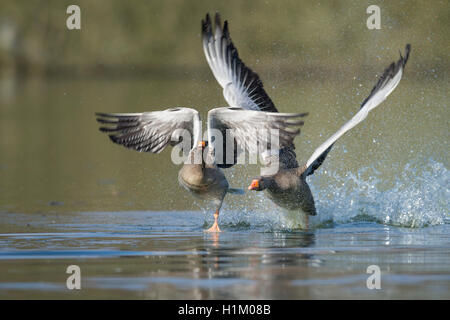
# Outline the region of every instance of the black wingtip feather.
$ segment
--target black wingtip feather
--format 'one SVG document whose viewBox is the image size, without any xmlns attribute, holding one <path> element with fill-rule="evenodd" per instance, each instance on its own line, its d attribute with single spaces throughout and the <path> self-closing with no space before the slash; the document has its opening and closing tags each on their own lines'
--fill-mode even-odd
<svg viewBox="0 0 450 320">
<path fill-rule="evenodd" d="M 224 37 L 228 40 L 230 39 L 230 35 L 228 26 L 228 22 L 229 21 L 225 20 L 223 29 L 223 33 Z"/>
<path fill-rule="evenodd" d="M 118 120 L 117 119 L 101 118 L 97 118 L 96 121 L 103 124 L 117 124 L 118 122 Z"/>
<path fill-rule="evenodd" d="M 411 49 L 411 45 L 409 44 L 408 43 L 405 47 L 405 57 L 402 56 L 401 51 L 400 54 L 400 58 L 397 62 L 393 62 L 386 68 L 376 84 L 367 98 L 365 99 L 361 105 L 361 108 L 365 105 L 368 100 L 381 88 L 385 85 L 387 79 L 394 77 L 399 71 L 400 69 L 404 69 L 405 66 L 409 58 L 410 53 Z"/>
<path fill-rule="evenodd" d="M 94 114 L 98 117 L 114 118 L 117 118 L 118 116 L 112 113 L 105 113 L 97 112 Z"/>
<path fill-rule="evenodd" d="M 411 46 L 408 42 L 408 44 L 406 44 L 405 51 L 405 57 L 403 59 L 402 63 L 403 67 L 405 66 L 409 58 L 409 55 L 411 50 Z"/>
<path fill-rule="evenodd" d="M 103 133 L 115 131 L 118 129 L 106 127 L 100 127 L 99 130 L 101 132 L 105 132 Z"/>
<path fill-rule="evenodd" d="M 204 39 L 211 36 L 212 32 L 212 30 L 211 21 L 209 13 L 207 13 L 205 19 L 206 20 L 202 20 L 202 33 L 203 39 Z"/>
<path fill-rule="evenodd" d="M 216 12 L 215 15 L 215 23 L 216 27 L 221 28 L 221 17 L 219 12 Z"/>
<path fill-rule="evenodd" d="M 206 31 L 209 24 L 210 24 L 209 13 L 207 13 L 204 20 L 202 19 L 201 21 L 202 31 L 203 35 Z"/>
</svg>

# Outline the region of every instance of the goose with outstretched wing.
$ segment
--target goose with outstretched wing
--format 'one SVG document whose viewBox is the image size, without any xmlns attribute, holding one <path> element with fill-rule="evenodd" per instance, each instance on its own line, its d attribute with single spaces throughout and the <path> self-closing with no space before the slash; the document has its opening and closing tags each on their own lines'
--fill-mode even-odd
<svg viewBox="0 0 450 320">
<path fill-rule="evenodd" d="M 309 187 L 306 181 L 306 177 L 313 174 L 322 164 L 336 141 L 348 131 L 364 120 L 370 111 L 380 105 L 397 86 L 401 80 L 404 69 L 409 57 L 411 46 L 407 43 L 404 57 L 400 54 L 400 59 L 392 64 L 386 69 L 369 95 L 363 102 L 358 112 L 334 134 L 315 150 L 311 156 L 303 166 L 281 166 L 281 169 L 275 174 L 265 175 L 253 180 L 248 189 L 257 191 L 266 190 L 269 197 L 277 204 L 282 207 L 292 210 L 300 209 L 304 215 L 304 225 L 307 229 L 308 221 L 308 215 L 316 215 L 316 210 L 313 197 Z M 270 162 L 283 163 L 283 155 L 275 155 L 268 153 L 266 159 L 267 166 L 270 167 Z"/>
<path fill-rule="evenodd" d="M 229 188 L 228 182 L 221 169 L 217 166 L 215 153 L 223 144 L 216 145 L 218 139 L 225 136 L 227 131 L 232 133 L 239 147 L 252 153 L 257 153 L 259 149 L 254 146 L 267 146 L 272 141 L 278 141 L 276 146 L 271 145 L 271 149 L 280 148 L 292 144 L 294 137 L 300 133 L 299 127 L 303 125 L 302 117 L 306 114 L 287 114 L 271 112 L 264 112 L 239 108 L 217 108 L 209 111 L 207 124 L 208 132 L 208 141 L 201 140 L 202 134 L 199 112 L 190 108 L 179 107 L 160 111 L 137 113 L 96 113 L 98 122 L 102 124 L 100 131 L 107 133 L 112 142 L 140 152 L 161 153 L 168 145 L 181 146 L 182 150 L 188 150 L 186 159 L 178 175 L 179 184 L 196 196 L 213 201 L 216 209 L 214 215 L 214 224 L 208 231 L 220 231 L 218 224 L 219 211 L 227 193 L 243 193 L 239 190 Z"/>
</svg>

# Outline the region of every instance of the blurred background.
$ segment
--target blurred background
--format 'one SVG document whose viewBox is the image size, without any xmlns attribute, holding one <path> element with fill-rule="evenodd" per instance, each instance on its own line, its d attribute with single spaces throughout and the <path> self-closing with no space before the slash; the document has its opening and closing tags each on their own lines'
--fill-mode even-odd
<svg viewBox="0 0 450 320">
<path fill-rule="evenodd" d="M 301 78 L 334 76 L 338 73 L 368 72 L 368 67 L 378 70 L 374 60 L 380 60 L 385 55 L 403 48 L 406 40 L 414 44 L 414 61 L 425 70 L 435 67 L 448 68 L 450 13 L 448 1 L 436 1 L 432 3 L 424 1 L 331 1 L 320 2 L 300 1 L 286 1 L 281 5 L 276 1 L 173 1 L 157 1 L 139 0 L 131 2 L 120 0 L 76 1 L 47 0 L 15 1 L 6 0 L 1 3 L 0 26 L 0 61 L 3 72 L 8 71 L 27 76 L 80 77 L 92 76 L 103 77 L 113 75 L 117 77 L 158 76 L 188 77 L 192 73 L 208 76 L 208 70 L 203 57 L 200 42 L 200 21 L 206 13 L 219 11 L 225 19 L 229 20 L 233 38 L 248 63 L 263 73 L 272 72 Z M 70 32 L 65 26 L 66 8 L 71 4 L 79 4 L 82 14 L 82 30 Z M 372 4 L 380 5 L 382 30 L 368 30 L 366 26 L 367 15 L 366 8 Z"/>
<path fill-rule="evenodd" d="M 225 105 L 220 86 L 216 83 L 203 55 L 200 37 L 200 22 L 207 12 L 220 12 L 223 20 L 229 20 L 231 36 L 242 60 L 260 76 L 268 93 L 281 112 L 310 112 L 300 138 L 296 139 L 299 162 L 305 161 L 318 146 L 350 118 L 373 87 L 382 71 L 403 52 L 406 43 L 412 43 L 412 52 L 403 79 L 396 91 L 364 122 L 339 141 L 323 167 L 312 179 L 312 186 L 323 201 L 337 195 L 324 186 L 341 187 L 343 180 L 350 191 L 352 183 L 348 175 L 377 176 L 377 190 L 391 190 L 399 180 L 407 181 L 425 171 L 446 173 L 448 166 L 448 103 L 450 59 L 450 7 L 448 1 L 324 1 L 243 1 L 126 1 L 122 0 L 72 1 L 2 0 L 0 4 L 0 211 L 18 212 L 132 210 L 182 210 L 197 209 L 198 205 L 176 182 L 178 168 L 170 162 L 170 149 L 159 155 L 142 154 L 114 145 L 99 131 L 93 112 L 136 112 L 158 110 L 174 106 L 194 107 L 201 111 L 204 119 L 209 108 Z M 232 187 L 246 187 L 257 171 L 257 167 L 241 168 L 226 170 Z M 66 9 L 72 3 L 81 7 L 81 30 L 68 30 Z M 374 4 L 381 8 L 381 30 L 369 30 L 366 25 L 368 6 Z M 228 201 L 234 205 L 250 207 L 260 201 L 255 193 Z"/>
</svg>

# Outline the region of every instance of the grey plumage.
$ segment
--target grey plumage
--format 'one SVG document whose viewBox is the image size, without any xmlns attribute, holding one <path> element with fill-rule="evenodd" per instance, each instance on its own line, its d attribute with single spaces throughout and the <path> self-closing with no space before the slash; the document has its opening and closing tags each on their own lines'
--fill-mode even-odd
<svg viewBox="0 0 450 320">
<path fill-rule="evenodd" d="M 232 136 L 240 147 L 254 154 L 265 150 L 257 149 L 259 147 L 265 148 L 266 146 L 270 149 L 272 148 L 277 149 L 292 145 L 295 137 L 300 134 L 300 128 L 304 123 L 301 118 L 305 117 L 308 113 L 301 113 L 293 114 L 287 113 L 265 112 L 249 110 L 245 110 L 240 108 L 217 108 L 212 110 L 208 114 L 208 127 L 213 128 L 221 132 L 222 137 L 226 137 L 226 131 L 231 130 Z M 272 139 L 278 142 L 278 146 L 271 146 Z"/>
<path fill-rule="evenodd" d="M 176 108 L 172 108 L 162 111 L 124 114 L 96 113 L 97 121 L 105 126 L 100 127 L 100 131 L 108 133 L 110 138 L 113 142 L 138 151 L 143 152 L 160 153 L 170 142 L 172 146 L 182 141 L 174 136 L 176 129 L 186 129 L 194 138 L 194 117 L 200 119 L 197 111 L 193 109 L 180 107 Z M 192 139 L 191 148 L 195 139 Z"/>
<path fill-rule="evenodd" d="M 205 20 L 202 20 L 202 40 L 205 56 L 210 67 L 215 77 L 223 89 L 225 99 L 231 107 L 238 107 L 253 110 L 258 110 L 272 112 L 278 112 L 272 101 L 263 88 L 263 84 L 258 75 L 245 65 L 239 57 L 238 52 L 231 39 L 228 27 L 228 23 L 226 20 L 222 28 L 220 16 L 217 12 L 215 18 L 215 25 L 214 32 L 209 14 L 207 14 Z"/>
</svg>

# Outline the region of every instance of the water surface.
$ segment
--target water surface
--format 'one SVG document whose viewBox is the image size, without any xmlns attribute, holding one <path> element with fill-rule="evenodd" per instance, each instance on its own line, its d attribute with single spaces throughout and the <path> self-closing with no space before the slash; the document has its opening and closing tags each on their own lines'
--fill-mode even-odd
<svg viewBox="0 0 450 320">
<path fill-rule="evenodd" d="M 264 231 L 262 227 L 226 225 L 222 234 L 207 234 L 202 231 L 203 213 L 198 211 L 176 212 L 129 211 L 125 212 L 94 212 L 71 214 L 40 214 L 27 226 L 28 232 L 0 234 L 0 298 L 127 298 L 170 299 L 276 299 L 357 298 L 426 298 L 449 298 L 450 286 L 449 224 L 417 229 L 400 228 L 368 222 L 353 222 L 310 231 Z M 82 276 L 82 290 L 70 291 L 65 287 L 67 265 L 80 265 Z M 380 290 L 369 290 L 366 286 L 367 277 L 366 270 L 369 265 L 379 265 L 382 273 Z M 30 220 L 26 214 L 6 214 L 2 216 L 3 224 L 17 229 L 18 220 Z"/>
<path fill-rule="evenodd" d="M 205 118 L 208 108 L 224 105 L 220 90 L 209 74 L 192 73 L 181 79 L 165 78 L 154 79 L 43 81 L 2 81 L 0 118 L 0 298 L 90 298 L 221 299 L 410 298 L 450 298 L 450 248 L 448 146 L 448 84 L 440 80 L 424 82 L 408 79 L 408 69 L 396 92 L 361 124 L 338 142 L 322 167 L 309 179 L 319 214 L 313 219 L 311 231 L 293 230 L 295 215 L 287 215 L 259 193 L 247 193 L 243 196 L 228 195 L 221 216 L 222 234 L 207 234 L 202 231 L 212 222 L 212 212 L 205 203 L 195 200 L 177 184 L 177 167 L 170 162 L 170 150 L 158 155 L 142 154 L 114 145 L 98 131 L 93 112 L 130 112 L 158 110 L 173 106 L 197 107 Z M 281 112 L 310 112 L 296 145 L 299 161 L 305 161 L 320 144 L 354 114 L 374 83 L 374 77 L 348 79 L 344 78 L 303 81 L 288 79 L 264 81 L 269 92 Z M 231 186 L 245 188 L 258 172 L 256 165 L 225 170 Z M 82 290 L 69 291 L 66 287 L 66 267 L 74 264 L 80 266 L 82 274 Z M 366 285 L 368 265 L 378 265 L 382 271 L 381 290 L 369 290 Z"/>
</svg>

